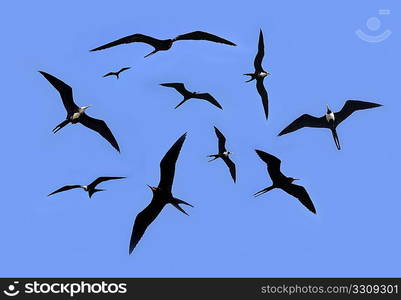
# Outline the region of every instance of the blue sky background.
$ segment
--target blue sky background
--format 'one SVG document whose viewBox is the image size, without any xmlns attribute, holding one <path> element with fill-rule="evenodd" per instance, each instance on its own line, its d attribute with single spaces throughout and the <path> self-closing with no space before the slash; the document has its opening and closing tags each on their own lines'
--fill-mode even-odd
<svg viewBox="0 0 401 300">
<path fill-rule="evenodd" d="M 2 195 L 0 203 L 0 276 L 151 276 L 245 276 L 400 276 L 401 229 L 401 197 L 399 191 L 400 144 L 398 114 L 400 110 L 400 1 L 205 1 L 9 1 L 1 3 L 0 22 L 2 30 L 1 62 L 2 136 Z M 174 141 L 185 131 L 189 132 L 178 163 L 173 191 L 176 196 L 193 204 L 189 218 L 169 205 L 150 227 L 132 255 L 128 257 L 128 245 L 134 218 L 149 202 L 152 195 L 146 184 L 157 185 L 159 178 L 159 162 Z M 76 102 L 80 105 L 93 104 L 87 114 L 107 121 L 123 151 L 119 155 L 109 144 L 95 133 L 79 125 L 70 125 L 54 136 L 50 130 L 66 117 L 57 91 L 39 74 L 38 69 L 53 74 L 73 87 Z M 276 134 L 300 114 L 323 115 L 327 103 L 337 112 L 347 99 L 360 99 L 382 103 L 384 107 L 354 114 L 338 128 L 343 150 L 337 152 L 330 133 L 322 129 L 306 129 L 281 137 Z M 265 166 L 254 153 L 255 147 L 281 157 L 283 173 L 299 178 L 310 194 L 319 214 L 313 215 L 290 196 L 278 190 L 255 199 L 251 194 L 270 184 Z M 142 33 L 165 39 L 192 30 L 205 30 L 236 42 L 238 47 L 198 41 L 177 42 L 171 50 L 143 59 L 152 48 L 144 44 L 131 44 L 93 53 L 88 50 L 129 34 Z M 259 28 L 263 28 L 266 50 L 264 67 L 273 74 L 264 81 L 270 97 L 270 120 L 266 122 L 254 83 L 245 84 L 243 74 L 253 70 Z M 174 111 L 182 96 L 158 83 L 184 81 L 189 89 L 212 93 L 224 107 L 223 112 L 206 103 L 191 101 Z M 234 185 L 222 160 L 207 164 L 206 155 L 217 152 L 214 124 L 225 134 L 237 166 L 238 182 Z M 85 184 L 102 175 L 128 176 L 127 180 L 104 183 L 107 192 L 96 194 L 91 200 L 80 189 L 48 197 L 48 193 L 65 184 Z M 376 36 L 388 28 L 393 34 L 382 43 L 367 43 L 354 34 L 358 28 Z M 117 80 L 100 76 L 124 66 L 133 66 Z M 373 33 L 365 26 L 368 18 L 377 16 L 382 22 L 382 27 Z M 391 15 L 378 15 L 378 9 L 391 9 Z"/>
</svg>

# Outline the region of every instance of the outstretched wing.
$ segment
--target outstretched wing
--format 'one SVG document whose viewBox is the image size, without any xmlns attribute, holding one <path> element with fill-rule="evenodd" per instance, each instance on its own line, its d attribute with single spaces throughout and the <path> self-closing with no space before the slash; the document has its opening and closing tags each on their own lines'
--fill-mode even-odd
<svg viewBox="0 0 401 300">
<path fill-rule="evenodd" d="M 43 75 L 50 83 L 54 88 L 56 88 L 60 95 L 65 108 L 68 114 L 72 113 L 78 109 L 78 106 L 74 103 L 72 89 L 69 85 L 65 84 L 64 82 L 53 76 L 45 72 L 41 71 L 38 72 Z"/>
<path fill-rule="evenodd" d="M 232 178 L 235 183 L 236 181 L 236 167 L 234 162 L 227 156 L 223 156 L 222 158 L 225 163 L 228 167 Z"/>
<path fill-rule="evenodd" d="M 218 141 L 218 148 L 219 154 L 223 153 L 226 151 L 225 142 L 226 144 L 226 139 L 224 135 L 223 135 L 219 129 L 214 126 L 216 137 L 217 135 Z"/>
<path fill-rule="evenodd" d="M 175 174 L 175 169 L 177 160 L 183 144 L 186 137 L 186 132 L 178 139 L 168 151 L 163 158 L 160 163 L 160 181 L 158 187 L 165 191 L 171 191 L 174 178 Z"/>
<path fill-rule="evenodd" d="M 129 250 L 129 254 L 133 253 L 132 252 L 150 224 L 152 223 L 162 210 L 166 203 L 159 201 L 153 201 L 153 198 L 152 201 L 144 210 L 139 213 L 135 219 L 130 240 Z"/>
<path fill-rule="evenodd" d="M 119 45 L 137 42 L 145 43 L 157 48 L 161 41 L 160 40 L 146 35 L 140 34 L 134 34 L 119 39 L 114 41 L 98 47 L 91 50 L 89 51 L 96 51 L 105 49 Z"/>
<path fill-rule="evenodd" d="M 103 77 L 107 77 L 113 75 L 118 75 L 114 72 L 110 72 L 104 75 L 103 76 Z"/>
<path fill-rule="evenodd" d="M 211 94 L 207 93 L 197 93 L 192 96 L 193 98 L 202 99 L 207 101 L 219 108 L 222 109 L 223 109 L 221 105 L 218 102 Z"/>
<path fill-rule="evenodd" d="M 97 132 L 104 138 L 120 153 L 120 149 L 118 144 L 110 129 L 108 127 L 106 123 L 102 120 L 96 119 L 91 117 L 84 113 L 79 117 L 79 122 L 83 125 Z"/>
<path fill-rule="evenodd" d="M 262 30 L 260 30 L 258 46 L 258 51 L 256 55 L 254 60 L 254 64 L 255 72 L 258 73 L 263 72 L 262 63 L 264 55 L 264 40 Z"/>
<path fill-rule="evenodd" d="M 327 122 L 325 116 L 319 118 L 312 116 L 308 114 L 303 114 L 303 115 L 296 119 L 278 134 L 280 136 L 297 130 L 304 127 L 309 127 L 326 128 L 328 123 Z"/>
<path fill-rule="evenodd" d="M 236 44 L 232 42 L 215 35 L 202 31 L 196 31 L 188 33 L 177 36 L 174 40 L 206 40 L 218 43 L 221 43 L 233 46 L 236 46 Z"/>
<path fill-rule="evenodd" d="M 316 214 L 316 210 L 310 197 L 306 190 L 303 186 L 295 185 L 297 184 L 290 184 L 284 185 L 282 188 L 284 191 L 298 199 L 307 209 Z"/>
<path fill-rule="evenodd" d="M 186 89 L 184 84 L 182 83 L 162 83 L 161 86 L 173 88 L 183 96 L 189 93 L 190 92 Z"/>
<path fill-rule="evenodd" d="M 258 155 L 267 165 L 267 169 L 269 174 L 271 178 L 276 178 L 281 175 L 280 166 L 281 168 L 281 160 L 278 158 L 270 154 L 260 150 L 255 150 Z"/>
<path fill-rule="evenodd" d="M 120 73 L 131 68 L 132 67 L 124 67 L 122 68 L 117 72 Z"/>
<path fill-rule="evenodd" d="M 60 188 L 53 192 L 48 195 L 49 196 L 50 196 L 57 193 L 73 189 L 77 188 L 81 188 L 81 186 L 79 185 L 67 185 L 65 186 Z"/>
<path fill-rule="evenodd" d="M 256 87 L 259 94 L 261 98 L 265 114 L 266 120 L 268 119 L 269 110 L 268 103 L 268 94 L 264 86 L 264 79 L 259 77 L 256 80 Z"/>
<path fill-rule="evenodd" d="M 88 189 L 92 189 L 96 187 L 96 186 L 102 182 L 110 180 L 123 179 L 127 177 L 112 177 L 102 176 L 104 177 L 99 177 L 91 183 L 88 185 Z"/>
<path fill-rule="evenodd" d="M 337 125 L 347 118 L 354 112 L 358 110 L 361 110 L 373 108 L 383 106 L 380 104 L 375 103 L 356 100 L 347 100 L 344 105 L 342 109 L 338 112 L 334 114 Z"/>
</svg>

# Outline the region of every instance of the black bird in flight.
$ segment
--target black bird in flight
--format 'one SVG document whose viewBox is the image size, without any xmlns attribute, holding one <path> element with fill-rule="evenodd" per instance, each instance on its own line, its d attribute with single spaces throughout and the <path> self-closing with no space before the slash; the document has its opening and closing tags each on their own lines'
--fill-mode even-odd
<svg viewBox="0 0 401 300">
<path fill-rule="evenodd" d="M 101 50 L 123 44 L 138 42 L 149 44 L 149 45 L 154 47 L 154 50 L 145 56 L 146 57 L 150 56 L 159 51 L 169 50 L 172 46 L 175 41 L 186 40 L 205 40 L 213 42 L 236 46 L 236 44 L 232 42 L 212 34 L 205 32 L 199 31 L 192 32 L 180 35 L 172 39 L 168 39 L 162 40 L 145 35 L 141 34 L 135 34 L 121 38 L 119 39 L 91 50 L 89 51 L 96 51 Z"/>
<path fill-rule="evenodd" d="M 268 94 L 264 86 L 264 78 L 271 74 L 265 71 L 262 66 L 262 63 L 264 55 L 264 42 L 262 30 L 260 30 L 257 55 L 255 56 L 254 63 L 255 73 L 247 73 L 243 75 L 251 76 L 251 78 L 245 82 L 249 82 L 256 79 L 256 86 L 257 90 L 260 95 L 263 104 L 265 115 L 267 121 L 269 112 L 268 105 Z"/>
<path fill-rule="evenodd" d="M 223 109 L 222 107 L 213 96 L 208 93 L 205 93 L 191 92 L 186 89 L 183 83 L 163 83 L 159 85 L 163 86 L 173 88 L 181 94 L 184 98 L 179 104 L 175 106 L 175 109 L 182 105 L 183 103 L 192 98 L 205 100 L 209 102 L 217 107 L 221 109 Z"/>
<path fill-rule="evenodd" d="M 112 76 L 112 75 L 116 76 L 117 79 L 119 79 L 119 77 L 120 73 L 131 68 L 132 67 L 124 67 L 119 70 L 120 71 L 114 72 L 110 72 L 102 76 L 105 77 Z"/>
<path fill-rule="evenodd" d="M 333 113 L 327 105 L 327 110 L 325 115 L 319 118 L 312 116 L 308 114 L 304 114 L 295 120 L 278 134 L 280 136 L 297 130 L 304 127 L 325 128 L 330 129 L 335 143 L 338 150 L 342 149 L 341 148 L 339 140 L 336 129 L 339 124 L 351 115 L 355 111 L 378 107 L 383 105 L 375 103 L 356 100 L 347 100 L 341 110 L 337 112 Z"/>
<path fill-rule="evenodd" d="M 91 106 L 86 106 L 80 107 L 75 104 L 73 98 L 72 88 L 71 87 L 55 77 L 43 71 L 38 72 L 43 75 L 60 94 L 62 101 L 67 112 L 67 116 L 65 120 L 59 124 L 53 129 L 53 133 L 55 133 L 71 122 L 73 124 L 80 123 L 88 128 L 93 130 L 97 132 L 104 138 L 119 152 L 120 152 L 119 146 L 115 138 L 105 122 L 101 120 L 96 119 L 89 116 L 85 113 L 86 109 Z"/>
<path fill-rule="evenodd" d="M 158 187 L 149 186 L 153 193 L 153 197 L 149 205 L 142 211 L 138 214 L 134 222 L 129 249 L 129 254 L 131 254 L 137 244 L 142 237 L 147 228 L 155 219 L 167 204 L 171 204 L 183 213 L 189 215 L 178 205 L 181 204 L 193 207 L 192 205 L 184 201 L 174 197 L 172 194 L 172 188 L 175 172 L 176 163 L 181 149 L 186 137 L 186 133 L 179 138 L 164 156 L 160 163 L 160 179 Z"/>
<path fill-rule="evenodd" d="M 127 177 L 100 177 L 98 178 L 88 185 L 67 185 L 49 194 L 48 196 L 50 196 L 57 193 L 73 189 L 80 188 L 89 193 L 88 194 L 89 198 L 91 198 L 94 193 L 102 191 L 106 191 L 103 189 L 97 189 L 96 186 L 101 183 L 105 181 L 119 179 L 123 179 Z"/>
<path fill-rule="evenodd" d="M 209 162 L 216 160 L 217 158 L 221 158 L 225 163 L 228 167 L 232 178 L 235 183 L 236 181 L 236 167 L 234 163 L 229 157 L 229 155 L 233 153 L 228 151 L 227 150 L 225 146 L 226 142 L 226 140 L 225 136 L 221 133 L 219 129 L 214 126 L 215 132 L 218 139 L 218 153 L 207 156 L 212 158 Z"/>
<path fill-rule="evenodd" d="M 292 181 L 299 180 L 291 177 L 286 177 L 280 170 L 281 160 L 274 156 L 263 151 L 259 150 L 255 150 L 258 155 L 267 165 L 267 169 L 272 181 L 272 185 L 271 186 L 261 190 L 253 195 L 256 197 L 269 191 L 276 188 L 279 188 L 298 199 L 307 209 L 316 214 L 316 210 L 305 188 L 301 186 L 294 184 Z"/>
</svg>

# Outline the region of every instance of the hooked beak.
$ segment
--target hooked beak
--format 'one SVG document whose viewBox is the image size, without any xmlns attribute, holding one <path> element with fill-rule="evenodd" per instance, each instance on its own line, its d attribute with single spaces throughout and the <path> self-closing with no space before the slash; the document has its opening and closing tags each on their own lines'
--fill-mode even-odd
<svg viewBox="0 0 401 300">
<path fill-rule="evenodd" d="M 86 105 L 88 106 L 84 106 L 83 109 L 84 110 L 85 110 L 92 106 L 93 105 Z"/>
<path fill-rule="evenodd" d="M 157 190 L 156 189 L 156 188 L 147 184 L 148 187 L 153 191 Z"/>
<path fill-rule="evenodd" d="M 301 180 L 297 178 L 295 178 L 292 180 L 296 181 L 297 180 Z"/>
<path fill-rule="evenodd" d="M 331 111 L 330 107 L 327 105 L 326 106 L 327 113 L 330 113 Z"/>
</svg>

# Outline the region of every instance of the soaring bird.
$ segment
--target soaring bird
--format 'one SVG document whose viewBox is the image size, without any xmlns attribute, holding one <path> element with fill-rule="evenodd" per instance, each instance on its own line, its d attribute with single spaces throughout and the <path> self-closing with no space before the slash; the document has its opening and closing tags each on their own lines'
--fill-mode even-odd
<svg viewBox="0 0 401 300">
<path fill-rule="evenodd" d="M 381 104 L 356 100 L 347 100 L 341 110 L 337 112 L 333 113 L 328 105 L 327 107 L 326 114 L 320 118 L 312 116 L 308 114 L 304 114 L 295 120 L 284 129 L 278 134 L 280 136 L 297 130 L 304 127 L 325 128 L 330 129 L 335 143 L 338 150 L 342 149 L 341 148 L 339 140 L 337 133 L 336 128 L 339 124 L 351 115 L 355 111 L 367 109 L 382 106 Z"/>
<path fill-rule="evenodd" d="M 213 96 L 208 93 L 205 93 L 191 92 L 186 89 L 183 83 L 162 83 L 161 86 L 169 87 L 173 88 L 181 94 L 184 98 L 179 104 L 175 106 L 175 109 L 182 105 L 183 103 L 192 98 L 205 100 L 209 102 L 217 107 L 221 109 L 223 109 L 222 107 Z"/>
<path fill-rule="evenodd" d="M 218 139 L 218 153 L 207 156 L 212 158 L 209 162 L 216 160 L 217 158 L 221 158 L 225 163 L 228 167 L 232 178 L 235 183 L 236 181 L 236 167 L 234 163 L 229 157 L 229 155 L 233 153 L 229 151 L 228 152 L 225 146 L 226 142 L 226 139 L 219 129 L 214 126 L 215 132 Z"/>
<path fill-rule="evenodd" d="M 105 122 L 102 120 L 96 119 L 89 116 L 85 113 L 86 109 L 91 106 L 86 106 L 80 107 L 75 104 L 73 98 L 72 88 L 57 78 L 43 71 L 39 71 L 50 83 L 60 94 L 62 101 L 67 112 L 67 116 L 65 120 L 59 124 L 53 129 L 53 133 L 57 132 L 65 126 L 70 123 L 74 124 L 79 123 L 97 132 L 104 138 L 119 152 L 120 152 L 119 146 L 115 138 Z"/>
<path fill-rule="evenodd" d="M 91 198 L 94 193 L 102 191 L 106 191 L 103 189 L 97 189 L 96 186 L 104 181 L 127 178 L 125 177 L 109 177 L 103 176 L 105 177 L 100 177 L 98 178 L 88 185 L 68 185 L 64 186 L 49 194 L 48 196 L 50 196 L 57 193 L 73 189 L 80 188 L 89 193 L 88 194 L 89 198 Z"/>
<path fill-rule="evenodd" d="M 102 76 L 105 77 L 112 76 L 112 75 L 116 76 L 117 79 L 119 79 L 119 77 L 120 73 L 131 68 L 132 67 L 124 67 L 119 70 L 120 71 L 114 72 L 110 72 Z"/>
<path fill-rule="evenodd" d="M 280 170 L 281 160 L 274 156 L 263 151 L 259 150 L 255 150 L 258 155 L 267 165 L 267 169 L 272 181 L 272 185 L 257 192 L 253 195 L 256 197 L 269 191 L 276 188 L 279 188 L 298 199 L 305 207 L 313 213 L 316 213 L 316 210 L 305 188 L 301 186 L 294 184 L 292 181 L 299 180 L 291 177 L 286 177 Z"/>
<path fill-rule="evenodd" d="M 262 68 L 262 63 L 264 55 L 264 40 L 262 30 L 260 30 L 259 37 L 258 47 L 258 51 L 255 57 L 254 62 L 254 66 L 255 70 L 254 73 L 246 73 L 243 75 L 252 76 L 245 82 L 249 82 L 256 79 L 256 87 L 262 101 L 266 118 L 267 121 L 269 112 L 268 105 L 268 94 L 264 86 L 264 78 L 271 74 Z"/>
<path fill-rule="evenodd" d="M 124 37 L 91 50 L 89 51 L 97 51 L 116 46 L 121 44 L 125 44 L 139 42 L 148 44 L 155 49 L 144 57 L 147 57 L 159 51 L 169 50 L 172 46 L 175 41 L 184 40 L 205 40 L 213 42 L 236 46 L 236 44 L 232 42 L 212 34 L 205 32 L 199 31 L 192 32 L 176 36 L 175 38 L 162 40 L 138 33 Z"/>
<path fill-rule="evenodd" d="M 129 249 L 129 254 L 131 254 L 137 244 L 142 237 L 147 228 L 155 219 L 167 204 L 171 204 L 183 213 L 189 215 L 178 205 L 181 204 L 193 207 L 192 205 L 184 201 L 174 197 L 172 194 L 172 188 L 175 172 L 176 163 L 181 149 L 186 137 L 186 133 L 179 138 L 164 156 L 160 163 L 160 179 L 158 187 L 149 186 L 153 193 L 153 197 L 149 205 L 142 211 L 138 214 L 134 222 Z"/>
</svg>

